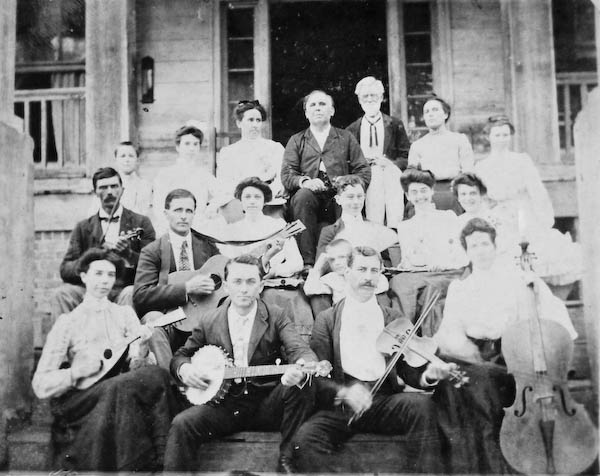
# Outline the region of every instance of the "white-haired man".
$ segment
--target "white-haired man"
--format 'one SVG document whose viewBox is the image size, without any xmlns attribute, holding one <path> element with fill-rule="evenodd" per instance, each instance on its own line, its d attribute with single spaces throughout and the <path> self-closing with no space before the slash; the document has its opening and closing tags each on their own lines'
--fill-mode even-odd
<svg viewBox="0 0 600 476">
<path fill-rule="evenodd" d="M 354 91 L 365 114 L 347 127 L 360 143 L 364 155 L 371 166 L 372 181 L 366 195 L 366 215 L 369 220 L 395 228 L 402 219 L 404 211 L 404 204 L 402 191 L 399 180 L 402 170 L 406 168 L 410 143 L 403 123 L 398 119 L 384 114 L 380 110 L 384 94 L 384 83 L 371 76 L 359 80 Z"/>
</svg>

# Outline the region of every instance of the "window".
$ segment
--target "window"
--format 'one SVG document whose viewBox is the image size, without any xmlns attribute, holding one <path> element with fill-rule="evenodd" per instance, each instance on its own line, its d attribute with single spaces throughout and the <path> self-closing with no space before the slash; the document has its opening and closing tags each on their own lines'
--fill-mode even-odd
<svg viewBox="0 0 600 476">
<path fill-rule="evenodd" d="M 433 92 L 433 81 L 431 7 L 429 2 L 407 2 L 403 2 L 403 19 L 405 59 L 406 97 L 406 112 L 407 126 L 413 136 L 412 140 L 416 139 L 426 131 L 422 110 L 425 101 Z"/>
<path fill-rule="evenodd" d="M 84 90 L 85 82 L 85 0 L 17 0 L 17 41 L 15 85 L 15 114 L 24 119 L 24 131 L 32 136 L 34 143 L 34 161 L 37 173 L 59 170 L 64 173 L 65 169 L 80 174 L 83 169 L 85 130 Z"/>
</svg>

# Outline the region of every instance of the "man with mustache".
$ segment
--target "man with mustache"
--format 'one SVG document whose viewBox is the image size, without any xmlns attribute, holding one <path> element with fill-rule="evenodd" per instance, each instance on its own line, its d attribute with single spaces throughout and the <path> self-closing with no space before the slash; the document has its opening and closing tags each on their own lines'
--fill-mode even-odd
<svg viewBox="0 0 600 476">
<path fill-rule="evenodd" d="M 155 231 L 149 218 L 134 212 L 122 206 L 120 199 L 124 190 L 120 176 L 116 170 L 109 167 L 97 169 L 92 178 L 94 191 L 100 202 L 99 211 L 88 218 L 77 223 L 71 235 L 69 245 L 60 267 L 60 274 L 64 283 L 56 290 L 51 303 L 53 321 L 60 315 L 71 311 L 82 302 L 85 292 L 79 271 L 79 261 L 84 252 L 93 247 L 101 247 L 113 251 L 126 262 L 126 268 L 116 282 L 108 297 L 112 301 L 122 305 L 132 305 L 132 286 L 141 249 L 155 239 Z M 141 228 L 141 237 L 131 237 L 131 232 Z"/>
<path fill-rule="evenodd" d="M 343 462 L 334 456 L 340 446 L 358 432 L 407 435 L 406 452 L 406 465 L 397 472 L 437 473 L 442 471 L 437 425 L 430 395 L 411 393 L 399 393 L 397 376 L 401 377 L 409 385 L 419 388 L 432 388 L 441 380 L 447 378 L 456 365 L 443 363 L 431 363 L 418 368 L 411 368 L 401 359 L 386 379 L 378 392 L 373 396 L 369 390 L 384 374 L 388 357 L 377 350 L 376 341 L 386 326 L 401 317 L 397 311 L 379 306 L 374 296 L 382 269 L 381 257 L 373 248 L 355 247 L 346 278 L 348 286 L 346 298 L 319 314 L 314 325 L 311 338 L 311 347 L 319 359 L 326 359 L 333 364 L 332 380 L 317 379 L 321 387 L 321 409 L 300 427 L 293 441 L 295 468 L 302 473 L 333 473 L 342 471 L 367 472 L 373 468 L 362 468 L 358 458 Z"/>
<path fill-rule="evenodd" d="M 319 222 L 333 223 L 340 213 L 334 201 L 335 190 L 333 185 L 337 177 L 350 174 L 358 175 L 363 181 L 365 189 L 368 185 L 371 177 L 370 167 L 364 157 L 359 144 L 350 132 L 330 126 L 335 111 L 332 97 L 321 90 L 316 90 L 305 96 L 303 104 L 306 117 L 310 124 L 309 128 L 292 136 L 285 149 L 281 173 L 281 179 L 286 191 L 291 195 L 290 204 L 292 219 L 300 219 L 307 229 L 296 237 L 305 265 L 312 267 L 314 263 L 319 230 Z"/>
</svg>

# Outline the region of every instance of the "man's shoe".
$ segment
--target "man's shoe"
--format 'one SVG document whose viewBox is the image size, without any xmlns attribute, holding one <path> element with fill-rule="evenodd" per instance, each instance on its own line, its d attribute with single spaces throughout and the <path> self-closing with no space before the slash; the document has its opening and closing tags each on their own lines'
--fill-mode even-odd
<svg viewBox="0 0 600 476">
<path fill-rule="evenodd" d="M 284 474 L 294 474 L 295 472 L 292 460 L 290 457 L 286 456 L 280 456 L 278 462 L 277 469 L 277 473 Z"/>
</svg>

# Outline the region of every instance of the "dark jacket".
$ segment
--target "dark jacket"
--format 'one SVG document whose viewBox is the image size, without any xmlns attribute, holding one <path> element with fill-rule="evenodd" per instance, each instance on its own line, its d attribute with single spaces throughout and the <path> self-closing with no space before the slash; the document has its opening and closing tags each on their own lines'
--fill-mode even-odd
<svg viewBox="0 0 600 476">
<path fill-rule="evenodd" d="M 325 251 L 325 249 L 330 242 L 334 240 L 337 235 L 344 229 L 344 223 L 342 218 L 338 218 L 333 224 L 325 226 L 321 230 L 319 237 L 316 254 L 317 260 L 321 253 Z"/>
<path fill-rule="evenodd" d="M 396 164 L 401 170 L 405 170 L 408 164 L 408 155 L 411 144 L 404 126 L 401 120 L 382 113 L 382 119 L 384 127 L 384 141 L 383 152 L 387 158 Z M 346 129 L 352 133 L 360 144 L 360 130 L 361 122 L 363 117 L 361 117 L 349 125 Z"/>
<path fill-rule="evenodd" d="M 248 349 L 248 362 L 250 366 L 275 364 L 277 359 L 284 359 L 291 364 L 302 358 L 307 362 L 316 362 L 316 357 L 308 345 L 298 333 L 292 320 L 277 306 L 270 304 L 258 299 L 257 313 L 251 333 Z M 183 363 L 190 362 L 191 358 L 196 351 L 206 345 L 213 345 L 218 346 L 225 350 L 233 358 L 233 348 L 229 331 L 227 313 L 231 302 L 228 298 L 223 304 L 202 319 L 199 326 L 195 328 L 184 346 L 177 351 L 172 359 L 170 367 L 172 375 L 179 381 L 177 371 Z M 263 377 L 251 380 L 250 384 L 261 387 L 265 386 L 270 387 L 275 386 L 279 380 L 279 376 Z M 281 353 L 282 346 L 285 350 L 285 356 Z"/>
<path fill-rule="evenodd" d="M 69 245 L 60 267 L 60 275 L 64 282 L 78 285 L 82 284 L 79 274 L 79 259 L 84 252 L 93 247 L 100 247 L 103 234 L 99 214 L 97 213 L 77 224 L 71 234 Z M 149 218 L 127 209 L 123 207 L 119 233 L 126 233 L 136 228 L 143 228 L 141 239 L 130 239 L 130 254 L 124 257 L 134 268 L 125 271 L 115 284 L 115 289 L 120 289 L 125 286 L 133 284 L 134 277 L 141 250 L 155 239 L 155 231 Z"/>
<path fill-rule="evenodd" d="M 140 256 L 134 284 L 133 299 L 134 308 L 140 317 L 150 311 L 159 311 L 164 312 L 185 304 L 187 300 L 184 283 L 176 284 L 167 284 L 167 278 L 169 273 L 177 270 L 168 232 L 144 248 Z M 192 249 L 194 268 L 199 269 L 212 256 L 220 253 L 214 244 L 201 237 L 195 230 L 191 230 L 192 236 Z M 168 263 L 163 263 L 163 257 L 165 246 L 168 250 L 169 258 Z"/>
<path fill-rule="evenodd" d="M 310 345 L 319 360 L 327 360 L 332 364 L 333 368 L 331 375 L 334 385 L 324 385 L 326 391 L 334 395 L 340 385 L 344 385 L 346 380 L 343 370 L 341 359 L 340 342 L 341 317 L 346 299 L 342 299 L 332 307 L 321 312 L 317 317 L 313 327 Z M 395 368 L 390 373 L 387 379 L 392 389 L 400 392 L 401 388 L 398 384 L 397 377 L 399 376 L 409 385 L 416 388 L 421 388 L 420 381 L 421 376 L 426 366 L 415 368 L 408 366 L 401 358 Z M 386 326 L 394 320 L 402 317 L 398 311 L 387 307 L 380 306 L 383 312 L 384 322 Z"/>
<path fill-rule="evenodd" d="M 352 134 L 345 130 L 332 127 L 322 151 L 309 128 L 292 136 L 288 142 L 284 154 L 281 173 L 281 180 L 287 191 L 292 194 L 299 188 L 300 179 L 305 176 L 312 178 L 316 178 L 318 174 L 320 161 L 324 163 L 329 179 L 333 182 L 337 176 L 352 174 L 360 176 L 364 180 L 366 189 L 370 181 L 371 175 L 370 167 L 363 155 L 360 146 Z"/>
</svg>

